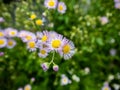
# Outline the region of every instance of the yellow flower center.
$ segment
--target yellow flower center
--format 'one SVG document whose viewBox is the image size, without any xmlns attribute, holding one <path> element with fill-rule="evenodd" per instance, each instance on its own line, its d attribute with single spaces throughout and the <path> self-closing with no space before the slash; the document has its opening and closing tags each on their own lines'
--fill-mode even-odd
<svg viewBox="0 0 120 90">
<path fill-rule="evenodd" d="M 67 81 L 66 77 L 65 79 L 64 77 L 63 82 L 66 83 Z"/>
<path fill-rule="evenodd" d="M 29 90 L 31 89 L 27 86 L 26 85 L 25 90 Z"/>
<path fill-rule="evenodd" d="M 54 0 L 50 0 L 48 3 L 48 5 L 52 7 L 52 6 L 56 5 L 55 4 Z"/>
<path fill-rule="evenodd" d="M 8 45 L 11 46 L 13 45 L 13 41 L 8 41 Z"/>
<path fill-rule="evenodd" d="M 26 38 L 27 40 L 31 40 L 32 38 L 32 37 L 27 35 Z"/>
<path fill-rule="evenodd" d="M 64 46 L 63 49 L 63 53 L 66 54 L 70 52 L 70 46 L 68 44 Z"/>
<path fill-rule="evenodd" d="M 107 87 L 105 87 L 104 90 L 109 90 L 109 88 Z"/>
<path fill-rule="evenodd" d="M 46 51 L 45 50 L 41 50 L 40 53 L 44 55 L 45 53 L 46 55 Z"/>
<path fill-rule="evenodd" d="M 36 20 L 36 25 L 42 25 L 43 23 L 43 21 L 39 19 L 40 20 Z"/>
<path fill-rule="evenodd" d="M 45 34 L 42 38 L 43 43 L 44 42 L 47 41 L 47 36 Z"/>
<path fill-rule="evenodd" d="M 11 35 L 15 35 L 17 33 L 13 31 L 10 32 Z"/>
<path fill-rule="evenodd" d="M 61 44 L 61 41 L 59 40 L 56 40 L 52 41 L 52 47 L 55 48 L 59 48 Z"/>
<path fill-rule="evenodd" d="M 63 6 L 61 5 L 60 4 L 58 8 L 61 12 L 63 10 Z"/>
<path fill-rule="evenodd" d="M 4 36 L 3 32 L 0 32 L 0 37 Z"/>
<path fill-rule="evenodd" d="M 0 41 L 0 45 L 2 45 L 6 42 L 5 41 L 1 39 Z"/>
<path fill-rule="evenodd" d="M 30 17 L 32 20 L 36 18 L 36 15 L 34 14 L 33 13 Z"/>
<path fill-rule="evenodd" d="M 35 43 L 36 42 L 33 41 L 29 42 L 29 46 L 30 48 L 34 48 L 35 47 Z"/>
</svg>

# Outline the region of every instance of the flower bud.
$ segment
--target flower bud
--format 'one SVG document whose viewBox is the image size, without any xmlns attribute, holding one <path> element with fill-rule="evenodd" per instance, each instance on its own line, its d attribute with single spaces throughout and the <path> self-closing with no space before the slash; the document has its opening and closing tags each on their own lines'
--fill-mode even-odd
<svg viewBox="0 0 120 90">
<path fill-rule="evenodd" d="M 58 71 L 59 70 L 59 66 L 58 65 L 54 65 L 53 68 L 54 71 Z"/>
<path fill-rule="evenodd" d="M 49 63 L 45 62 L 46 63 L 41 64 L 42 69 L 45 71 L 47 71 L 49 68 Z"/>
</svg>

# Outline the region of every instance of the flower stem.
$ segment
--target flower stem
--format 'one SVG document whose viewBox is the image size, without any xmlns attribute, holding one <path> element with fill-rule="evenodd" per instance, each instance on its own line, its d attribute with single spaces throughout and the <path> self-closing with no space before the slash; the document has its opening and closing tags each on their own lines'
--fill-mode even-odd
<svg viewBox="0 0 120 90">
<path fill-rule="evenodd" d="M 53 54 L 52 59 L 49 64 L 50 66 L 51 63 L 56 64 L 54 62 L 55 52 L 54 50 Z"/>
</svg>

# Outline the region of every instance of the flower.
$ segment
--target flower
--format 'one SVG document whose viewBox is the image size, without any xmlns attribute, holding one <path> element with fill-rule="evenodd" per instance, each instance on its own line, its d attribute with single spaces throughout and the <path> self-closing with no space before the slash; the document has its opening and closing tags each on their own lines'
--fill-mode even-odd
<svg viewBox="0 0 120 90">
<path fill-rule="evenodd" d="M 66 7 L 65 3 L 63 2 L 59 2 L 58 5 L 57 9 L 58 11 L 59 12 L 63 14 L 64 13 L 65 13 L 67 8 Z"/>
<path fill-rule="evenodd" d="M 47 71 L 49 68 L 49 63 L 47 62 L 43 63 L 42 62 L 41 66 L 44 71 Z"/>
<path fill-rule="evenodd" d="M 81 81 L 80 80 L 80 78 L 74 74 L 73 76 L 72 74 L 72 79 L 77 82 Z"/>
<path fill-rule="evenodd" d="M 59 51 L 59 52 L 62 58 L 62 56 L 63 56 L 65 60 L 66 60 L 72 57 L 75 52 L 75 48 L 73 42 L 68 40 L 69 39 L 64 38 L 63 41 L 64 44 L 62 46 L 62 50 Z"/>
<path fill-rule="evenodd" d="M 67 76 L 63 74 L 61 77 L 61 85 L 66 85 L 71 83 L 71 79 L 70 81 Z"/>
<path fill-rule="evenodd" d="M 35 21 L 36 25 L 43 25 L 43 21 L 40 19 L 39 19 Z"/>
<path fill-rule="evenodd" d="M 109 83 L 105 83 L 103 87 L 102 86 L 102 90 L 111 90 L 111 89 L 108 84 Z"/>
<path fill-rule="evenodd" d="M 16 29 L 11 28 L 7 28 L 6 27 L 5 32 L 7 35 L 7 37 L 16 37 L 18 33 Z"/>
<path fill-rule="evenodd" d="M 58 65 L 54 65 L 53 68 L 54 71 L 58 71 L 59 70 L 59 66 Z"/>
<path fill-rule="evenodd" d="M 23 90 L 23 88 L 19 87 L 21 88 L 16 89 L 19 90 Z"/>
<path fill-rule="evenodd" d="M 7 39 L 5 38 L 0 38 L 0 48 L 2 48 L 6 46 L 7 44 Z"/>
<path fill-rule="evenodd" d="M 100 21 L 102 25 L 104 25 L 108 23 L 109 21 L 107 17 L 105 16 L 104 16 L 100 18 Z"/>
<path fill-rule="evenodd" d="M 84 71 L 86 75 L 90 73 L 90 68 L 89 67 L 85 67 Z"/>
<path fill-rule="evenodd" d="M 33 41 L 28 41 L 27 44 L 27 48 L 31 51 L 36 51 L 36 45 L 35 41 L 31 40 Z"/>
<path fill-rule="evenodd" d="M 32 85 L 28 84 L 24 87 L 24 90 L 31 90 L 31 86 Z"/>
<path fill-rule="evenodd" d="M 5 21 L 3 17 L 0 17 L 0 23 L 1 23 Z"/>
<path fill-rule="evenodd" d="M 63 42 L 62 43 L 63 37 L 63 36 L 59 34 L 57 34 L 56 37 L 52 38 L 49 39 L 48 44 L 51 50 L 59 51 L 61 49 Z"/>
<path fill-rule="evenodd" d="M 0 52 L 0 56 L 3 56 L 4 54 L 4 52 Z"/>
<path fill-rule="evenodd" d="M 8 39 L 7 46 L 7 48 L 11 49 L 12 48 L 16 45 L 16 41 L 12 39 Z"/>
<path fill-rule="evenodd" d="M 109 49 L 111 50 L 109 51 L 111 56 L 115 56 L 117 51 L 115 50 L 117 49 L 111 48 L 113 49 Z"/>
<path fill-rule="evenodd" d="M 0 30 L 0 38 L 5 36 L 5 32 L 2 30 Z"/>
<path fill-rule="evenodd" d="M 35 78 L 33 76 L 31 79 L 31 82 L 34 82 L 35 80 Z"/>
<path fill-rule="evenodd" d="M 55 9 L 57 6 L 57 2 L 59 1 L 55 0 L 45 0 L 44 3 L 45 7 L 47 7 L 49 9 Z"/>
<path fill-rule="evenodd" d="M 39 54 L 38 52 L 38 56 L 44 58 L 48 56 L 48 54 L 49 50 L 45 49 L 40 49 Z"/>
<path fill-rule="evenodd" d="M 116 9 L 120 9 L 120 2 L 116 3 L 115 2 L 115 7 Z"/>
<path fill-rule="evenodd" d="M 111 81 L 114 79 L 114 75 L 110 74 L 108 77 L 108 80 Z"/>
<path fill-rule="evenodd" d="M 116 3 L 120 2 L 120 0 L 114 0 L 115 4 Z"/>
<path fill-rule="evenodd" d="M 36 17 L 35 13 L 34 15 L 33 13 L 30 17 L 31 20 L 34 20 Z"/>
</svg>

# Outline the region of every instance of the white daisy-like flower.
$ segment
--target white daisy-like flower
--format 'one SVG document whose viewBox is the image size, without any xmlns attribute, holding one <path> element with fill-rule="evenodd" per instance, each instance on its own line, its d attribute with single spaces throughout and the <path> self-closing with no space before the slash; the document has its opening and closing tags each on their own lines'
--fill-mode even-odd
<svg viewBox="0 0 120 90">
<path fill-rule="evenodd" d="M 16 41 L 12 39 L 9 39 L 7 42 L 7 48 L 11 49 L 12 48 L 16 45 Z"/>
<path fill-rule="evenodd" d="M 58 11 L 59 12 L 63 14 L 64 13 L 65 13 L 67 8 L 66 7 L 65 3 L 63 2 L 59 2 L 58 5 L 57 9 Z"/>
<path fill-rule="evenodd" d="M 37 38 L 39 41 L 40 42 L 44 43 L 48 41 L 49 33 L 48 31 L 44 31 L 42 32 L 37 32 Z"/>
<path fill-rule="evenodd" d="M 25 34 L 26 35 L 22 38 L 23 42 L 27 42 L 32 40 L 36 41 L 36 37 L 34 33 L 30 32 L 27 31 Z"/>
<path fill-rule="evenodd" d="M 16 37 L 18 35 L 18 31 L 16 29 L 10 28 L 6 28 L 5 30 L 5 34 L 6 33 L 8 37 Z"/>
<path fill-rule="evenodd" d="M 27 44 L 27 48 L 31 51 L 36 51 L 36 42 L 34 41 L 28 41 Z"/>
<path fill-rule="evenodd" d="M 45 7 L 47 7 L 49 9 L 55 9 L 57 6 L 58 0 L 45 0 L 44 3 Z"/>
<path fill-rule="evenodd" d="M 100 21 L 102 25 L 104 25 L 108 23 L 109 21 L 108 17 L 104 16 L 100 18 Z"/>
<path fill-rule="evenodd" d="M 21 87 L 16 90 L 23 90 L 23 88 Z"/>
<path fill-rule="evenodd" d="M 75 52 L 75 48 L 73 42 L 68 40 L 69 39 L 64 38 L 63 41 L 62 49 L 59 51 L 61 58 L 63 56 L 65 60 L 66 60 L 70 58 L 74 55 Z"/>
<path fill-rule="evenodd" d="M 5 38 L 0 38 L 0 48 L 2 48 L 6 46 L 7 44 L 7 39 Z"/>
<path fill-rule="evenodd" d="M 62 75 L 61 78 L 61 85 L 66 85 L 71 83 L 71 81 L 66 75 Z"/>
<path fill-rule="evenodd" d="M 0 30 L 0 38 L 5 36 L 5 32 L 2 30 Z"/>
<path fill-rule="evenodd" d="M 51 50 L 53 50 L 57 51 L 61 50 L 63 43 L 63 36 L 59 34 L 57 34 L 57 36 L 53 38 L 50 38 L 48 42 L 48 44 Z"/>
<path fill-rule="evenodd" d="M 102 90 L 111 90 L 111 89 L 108 83 L 107 82 L 103 84 L 105 85 L 102 87 Z"/>
<path fill-rule="evenodd" d="M 18 37 L 22 39 L 23 38 L 26 36 L 27 32 L 26 30 L 22 30 L 18 33 Z"/>
<path fill-rule="evenodd" d="M 50 31 L 49 34 L 49 38 L 53 38 L 57 37 L 58 33 L 54 32 L 55 31 Z"/>
<path fill-rule="evenodd" d="M 40 49 L 39 53 L 38 54 L 39 57 L 44 58 L 48 56 L 48 54 L 49 50 L 45 49 Z"/>
<path fill-rule="evenodd" d="M 25 86 L 24 89 L 25 90 L 31 90 L 31 85 L 29 84 Z"/>
</svg>

